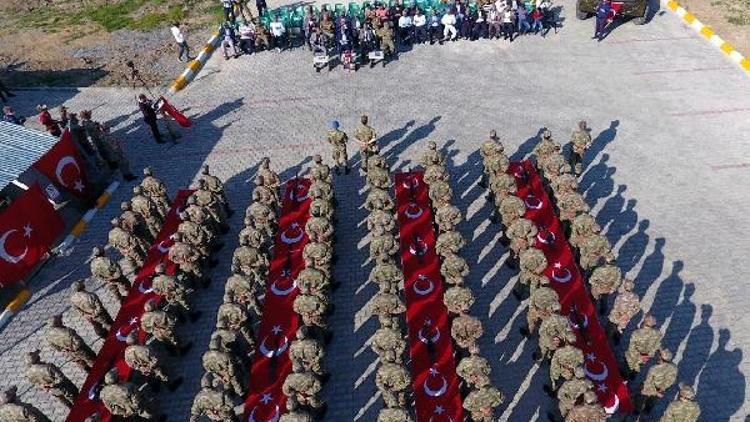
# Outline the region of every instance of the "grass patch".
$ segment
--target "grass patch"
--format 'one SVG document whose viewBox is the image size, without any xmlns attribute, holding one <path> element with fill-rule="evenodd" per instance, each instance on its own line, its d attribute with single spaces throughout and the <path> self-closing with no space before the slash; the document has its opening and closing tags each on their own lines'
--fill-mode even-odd
<svg viewBox="0 0 750 422">
<path fill-rule="evenodd" d="M 94 22 L 99 24 L 108 32 L 112 32 L 124 28 L 130 27 L 135 21 L 128 15 L 139 9 L 145 2 L 145 0 L 125 0 L 117 3 L 100 5 L 100 6 L 88 8 L 76 16 L 77 20 L 85 20 Z"/>
<path fill-rule="evenodd" d="M 750 0 L 714 0 L 710 5 L 722 8 L 725 12 L 724 16 L 727 21 L 731 24 L 739 26 L 750 26 Z"/>
<path fill-rule="evenodd" d="M 144 15 L 133 22 L 127 27 L 130 29 L 144 31 L 149 31 L 156 28 L 169 26 L 172 22 L 181 21 L 185 18 L 185 14 L 181 6 L 172 6 L 165 12 L 157 12 Z"/>
</svg>

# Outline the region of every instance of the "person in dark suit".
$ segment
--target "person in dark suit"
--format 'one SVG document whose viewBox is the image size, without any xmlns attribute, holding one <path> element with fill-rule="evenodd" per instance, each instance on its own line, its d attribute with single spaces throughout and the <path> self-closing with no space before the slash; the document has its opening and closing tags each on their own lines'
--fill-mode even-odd
<svg viewBox="0 0 750 422">
<path fill-rule="evenodd" d="M 162 136 L 158 128 L 157 123 L 157 116 L 154 107 L 153 101 L 147 98 L 145 94 L 140 94 L 138 97 L 139 108 L 143 116 L 144 121 L 150 128 L 155 139 L 157 143 L 164 143 Z"/>
</svg>

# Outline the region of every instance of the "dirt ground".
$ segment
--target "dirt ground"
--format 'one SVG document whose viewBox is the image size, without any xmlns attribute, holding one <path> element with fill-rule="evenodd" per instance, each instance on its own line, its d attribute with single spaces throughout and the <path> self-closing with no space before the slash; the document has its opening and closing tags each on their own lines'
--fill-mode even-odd
<svg viewBox="0 0 750 422">
<path fill-rule="evenodd" d="M 710 27 L 725 40 L 734 46 L 734 48 L 747 57 L 750 57 L 750 0 L 677 0 L 683 7 L 693 13 L 701 22 Z"/>
</svg>

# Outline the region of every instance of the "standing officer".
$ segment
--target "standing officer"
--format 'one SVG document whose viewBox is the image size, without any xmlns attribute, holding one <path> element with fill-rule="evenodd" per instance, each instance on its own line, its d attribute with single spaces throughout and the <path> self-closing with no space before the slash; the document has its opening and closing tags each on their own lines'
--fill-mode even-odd
<svg viewBox="0 0 750 422">
<path fill-rule="evenodd" d="M 56 315 L 47 322 L 49 326 L 46 337 L 48 342 L 52 348 L 66 355 L 66 357 L 72 360 L 86 372 L 90 370 L 93 365 L 96 358 L 96 354 L 74 330 L 63 325 L 62 319 L 62 315 Z"/>
<path fill-rule="evenodd" d="M 35 350 L 28 353 L 26 357 L 27 370 L 25 374 L 27 379 L 34 385 L 44 390 L 60 401 L 66 407 L 71 408 L 75 399 L 79 393 L 78 389 L 69 378 L 67 378 L 57 366 L 51 363 L 42 362 L 39 357 L 40 351 Z"/>
<path fill-rule="evenodd" d="M 340 125 L 338 121 L 334 120 L 329 123 L 329 129 L 327 133 L 327 142 L 332 146 L 332 157 L 335 164 L 335 170 L 336 174 L 340 174 L 340 167 L 343 167 L 346 175 L 351 171 L 348 165 L 348 158 L 346 146 L 348 139 L 348 135 L 339 129 Z"/>
<path fill-rule="evenodd" d="M 81 314 L 92 326 L 97 336 L 104 339 L 107 335 L 113 323 L 112 319 L 96 294 L 86 291 L 84 283 L 81 279 L 72 283 L 71 287 L 72 293 L 70 299 L 73 308 Z"/>
<path fill-rule="evenodd" d="M 93 276 L 104 282 L 107 289 L 114 295 L 118 302 L 122 303 L 124 299 L 128 294 L 131 287 L 129 280 L 124 276 L 118 263 L 105 256 L 103 248 L 97 246 L 93 248 L 91 257 L 90 270 Z"/>
<path fill-rule="evenodd" d="M 583 167 L 582 163 L 585 152 L 592 144 L 592 140 L 589 129 L 586 121 L 580 121 L 578 125 L 578 130 L 574 131 L 571 138 L 571 160 L 570 164 L 576 175 L 580 176 L 582 172 Z"/>
<path fill-rule="evenodd" d="M 369 158 L 379 152 L 379 149 L 377 143 L 377 135 L 374 129 L 368 125 L 368 115 L 362 115 L 360 119 L 360 124 L 356 127 L 354 135 L 358 142 L 359 143 L 361 156 L 360 166 L 363 173 L 367 173 L 367 162 Z"/>
</svg>

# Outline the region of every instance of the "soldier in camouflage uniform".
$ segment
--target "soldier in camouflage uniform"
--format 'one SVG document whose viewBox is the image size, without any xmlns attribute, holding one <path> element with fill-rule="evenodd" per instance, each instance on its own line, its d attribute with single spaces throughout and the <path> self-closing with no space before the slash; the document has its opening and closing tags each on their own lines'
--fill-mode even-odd
<svg viewBox="0 0 750 422">
<path fill-rule="evenodd" d="M 236 422 L 239 420 L 234 411 L 234 404 L 228 392 L 221 388 L 218 382 L 211 373 L 206 373 L 201 380 L 201 389 L 195 396 L 191 409 L 190 422 L 198 422 L 199 418 L 204 415 L 210 420 L 216 422 Z"/>
<path fill-rule="evenodd" d="M 457 315 L 463 313 L 467 313 L 475 301 L 474 295 L 470 289 L 460 286 L 454 286 L 447 289 L 444 293 L 443 298 L 443 302 L 449 313 Z"/>
<path fill-rule="evenodd" d="M 539 160 L 538 167 L 539 167 L 544 180 L 546 183 L 545 190 L 550 194 L 552 193 L 551 186 L 552 181 L 564 174 L 570 173 L 570 167 L 563 156 L 559 153 L 552 153 L 545 158 Z"/>
<path fill-rule="evenodd" d="M 316 199 L 322 199 L 331 204 L 334 204 L 335 202 L 333 191 L 331 185 L 323 181 L 318 180 L 314 180 L 310 186 L 308 190 L 308 194 L 311 198 Z"/>
<path fill-rule="evenodd" d="M 146 255 L 146 250 L 141 242 L 122 228 L 119 219 L 114 219 L 110 222 L 112 228 L 108 235 L 108 244 L 118 250 L 119 253 L 129 261 L 131 265 L 138 268 L 142 266 Z"/>
<path fill-rule="evenodd" d="M 592 144 L 592 139 L 586 121 L 580 121 L 578 124 L 578 130 L 574 131 L 571 137 L 571 149 L 570 164 L 574 169 L 576 175 L 581 175 L 583 168 L 582 161 L 586 151 Z"/>
<path fill-rule="evenodd" d="M 153 174 L 151 167 L 147 167 L 143 169 L 144 178 L 140 185 L 140 190 L 142 194 L 151 199 L 156 208 L 156 210 L 163 220 L 166 216 L 170 208 L 170 203 L 165 185 L 157 178 Z"/>
<path fill-rule="evenodd" d="M 386 190 L 390 188 L 391 184 L 391 180 L 389 171 L 385 169 L 378 166 L 370 165 L 368 172 L 366 176 L 366 182 L 369 188 L 377 188 Z M 372 161 L 376 159 L 377 155 L 373 155 L 367 160 Z"/>
<path fill-rule="evenodd" d="M 659 422 L 697 422 L 700 416 L 701 412 L 699 405 L 695 401 L 695 393 L 692 387 L 681 383 L 679 387 L 679 394 L 677 399 L 669 404 L 665 412 Z"/>
<path fill-rule="evenodd" d="M 263 157 L 260 164 L 260 167 L 257 172 L 257 176 L 263 177 L 264 181 L 264 185 L 270 188 L 275 192 L 278 198 L 278 192 L 281 182 L 278 174 L 270 169 L 270 161 L 269 157 Z"/>
<path fill-rule="evenodd" d="M 414 422 L 406 409 L 401 407 L 395 407 L 393 408 L 382 408 L 379 412 L 377 422 Z"/>
<path fill-rule="evenodd" d="M 510 176 L 509 180 L 513 180 L 513 185 L 515 185 L 514 177 L 507 174 L 507 171 L 510 165 L 508 157 L 503 154 L 498 154 L 488 157 L 484 162 L 484 175 L 487 177 L 490 189 L 492 194 L 497 195 L 496 188 L 493 184 L 493 180 L 501 178 L 504 176 Z M 497 185 L 498 181 L 495 181 L 495 185 Z"/>
<path fill-rule="evenodd" d="M 506 262 L 509 266 L 514 267 L 518 261 L 521 253 L 528 248 L 534 246 L 536 242 L 536 238 L 538 231 L 537 227 L 532 221 L 525 218 L 516 218 L 507 228 L 506 234 L 510 242 L 511 256 Z"/>
<path fill-rule="evenodd" d="M 376 376 L 376 384 L 383 398 L 386 407 L 402 407 L 406 406 L 406 390 L 412 382 L 408 371 L 402 364 L 392 363 L 385 362 L 378 368 Z"/>
<path fill-rule="evenodd" d="M 161 229 L 164 218 L 161 214 L 161 212 L 157 206 L 150 197 L 145 196 L 140 186 L 133 187 L 133 196 L 131 199 L 131 206 L 133 211 L 141 216 L 145 222 L 153 239 L 157 237 Z"/>
<path fill-rule="evenodd" d="M 483 160 L 486 161 L 488 157 L 504 154 L 504 147 L 497 134 L 496 130 L 490 130 L 488 139 L 481 145 L 480 150 L 480 154 Z"/>
<path fill-rule="evenodd" d="M 193 222 L 204 228 L 206 232 L 210 232 L 212 236 L 220 231 L 224 233 L 226 232 L 225 228 L 220 227 L 210 216 L 205 208 L 198 205 L 194 196 L 189 196 L 186 201 L 186 206 L 184 209 L 184 213 L 188 215 L 191 222 Z"/>
<path fill-rule="evenodd" d="M 382 292 L 378 292 L 372 299 L 370 303 L 370 310 L 372 314 L 378 316 L 381 327 L 385 327 L 398 328 L 398 315 L 404 313 L 406 310 L 406 306 L 396 294 Z"/>
<path fill-rule="evenodd" d="M 391 212 L 394 208 L 395 204 L 393 199 L 387 190 L 373 187 L 369 191 L 364 204 L 364 208 L 369 212 L 372 212 L 376 210 L 381 210 Z"/>
<path fill-rule="evenodd" d="M 227 227 L 226 223 L 228 216 L 219 196 L 210 190 L 205 179 L 198 179 L 197 187 L 191 196 L 195 198 L 195 204 L 203 208 L 218 227 L 223 228 Z"/>
<path fill-rule="evenodd" d="M 314 199 L 310 204 L 309 211 L 311 217 L 320 217 L 325 218 L 332 222 L 335 222 L 334 215 L 334 211 L 333 207 L 331 203 L 325 200 L 321 199 Z"/>
<path fill-rule="evenodd" d="M 232 355 L 222 348 L 220 342 L 216 339 L 212 339 L 209 343 L 209 350 L 202 355 L 202 364 L 205 371 L 212 374 L 221 381 L 227 391 L 237 396 L 243 396 L 245 390 L 241 381 L 242 377 L 238 363 Z"/>
<path fill-rule="evenodd" d="M 360 122 L 355 129 L 354 136 L 358 143 L 360 148 L 361 162 L 361 171 L 366 173 L 368 168 L 367 163 L 368 159 L 379 152 L 379 149 L 377 143 L 377 135 L 374 129 L 368 125 L 368 116 L 362 115 L 360 118 Z"/>
<path fill-rule="evenodd" d="M 240 334 L 244 340 L 246 349 L 254 349 L 255 345 L 254 338 L 251 327 L 251 319 L 246 310 L 241 305 L 232 302 L 231 296 L 225 296 L 223 304 L 219 306 L 217 313 L 217 321 L 223 321 L 228 329 L 236 332 Z"/>
<path fill-rule="evenodd" d="M 252 217 L 253 226 L 264 234 L 267 239 L 273 239 L 277 224 L 277 218 L 273 208 L 262 202 L 253 201 L 246 211 L 246 217 Z"/>
<path fill-rule="evenodd" d="M 260 175 L 256 177 L 255 183 L 256 185 L 252 194 L 252 200 L 263 204 L 276 211 L 279 207 L 278 189 L 267 186 L 264 184 L 266 179 Z"/>
<path fill-rule="evenodd" d="M 605 422 L 607 418 L 606 412 L 599 403 L 596 394 L 592 391 L 588 391 L 584 393 L 584 404 L 575 405 L 568 413 L 566 420 L 568 422 Z"/>
<path fill-rule="evenodd" d="M 315 422 L 316 419 L 311 412 L 305 409 L 299 407 L 299 404 L 292 400 L 287 400 L 286 404 L 287 412 L 280 416 L 277 422 Z"/>
<path fill-rule="evenodd" d="M 432 166 L 444 166 L 445 162 L 445 157 L 441 152 L 437 150 L 436 142 L 432 141 L 428 141 L 427 145 L 427 149 L 424 153 L 421 158 L 420 163 L 426 169 Z"/>
<path fill-rule="evenodd" d="M 520 218 L 523 218 L 526 212 L 524 201 L 515 196 L 506 196 L 497 206 L 497 210 L 502 222 L 506 229 L 515 221 Z"/>
<path fill-rule="evenodd" d="M 370 242 L 370 257 L 377 262 L 392 261 L 399 251 L 399 243 L 391 233 L 387 233 L 379 236 L 373 236 Z"/>
<path fill-rule="evenodd" d="M 564 381 L 557 392 L 558 406 L 560 415 L 565 418 L 570 411 L 583 396 L 587 391 L 594 391 L 594 386 L 592 382 L 585 377 L 585 370 L 581 367 L 574 368 L 574 378 Z M 548 415 L 551 420 L 561 420 L 550 412 Z"/>
<path fill-rule="evenodd" d="M 559 297 L 555 291 L 548 287 L 539 287 L 533 291 L 529 298 L 527 317 L 527 326 L 519 328 L 522 334 L 528 336 L 536 331 L 537 324 L 554 313 L 560 311 L 561 307 L 559 301 Z"/>
<path fill-rule="evenodd" d="M 214 239 L 210 239 L 207 235 L 211 231 L 206 231 L 205 228 L 190 220 L 190 216 L 183 211 L 180 215 L 181 222 L 176 231 L 182 235 L 183 242 L 189 245 L 199 253 L 201 257 L 201 260 L 207 260 L 211 251 L 211 241 Z"/>
<path fill-rule="evenodd" d="M 596 223 L 595 219 L 588 213 L 580 214 L 574 218 L 571 224 L 571 233 L 569 237 L 569 242 L 576 250 L 580 250 L 586 238 L 590 236 L 599 234 L 601 230 L 600 226 Z"/>
<path fill-rule="evenodd" d="M 293 372 L 287 376 L 282 386 L 282 390 L 288 399 L 301 406 L 309 406 L 315 409 L 321 409 L 324 404 L 319 398 L 319 394 L 322 388 L 322 383 L 319 377 L 315 374 L 311 372 Z"/>
<path fill-rule="evenodd" d="M 491 195 L 486 199 L 493 200 L 494 207 L 497 209 L 507 197 L 517 195 L 517 187 L 514 176 L 508 174 L 504 172 L 497 174 L 492 174 L 489 179 L 489 186 Z"/>
<path fill-rule="evenodd" d="M 348 157 L 346 145 L 348 141 L 348 135 L 339 129 L 339 122 L 334 120 L 334 121 L 329 122 L 329 129 L 327 132 L 327 141 L 330 145 L 332 149 L 332 158 L 335 164 L 335 170 L 336 174 L 340 174 L 340 168 L 343 167 L 345 173 L 348 174 L 350 170 L 348 164 Z"/>
<path fill-rule="evenodd" d="M 471 420 L 475 422 L 492 422 L 495 408 L 504 402 L 504 397 L 503 393 L 493 386 L 489 385 L 484 386 L 471 392 L 466 398 L 463 403 L 463 407 L 471 414 Z"/>
<path fill-rule="evenodd" d="M 397 226 L 393 214 L 387 211 L 375 210 L 368 215 L 367 220 L 367 229 L 375 236 L 393 232 Z"/>
<path fill-rule="evenodd" d="M 599 303 L 599 313 L 603 315 L 607 312 L 607 296 L 613 294 L 620 286 L 622 277 L 620 269 L 616 266 L 607 264 L 603 266 L 595 268 L 588 280 L 590 288 L 590 293 L 595 303 Z"/>
<path fill-rule="evenodd" d="M 649 368 L 639 396 L 636 400 L 636 410 L 644 412 L 647 414 L 650 413 L 657 400 L 663 397 L 666 391 L 676 382 L 678 371 L 677 365 L 672 362 L 672 354 L 670 350 L 666 349 L 661 349 L 659 353 L 659 359 L 657 364 Z"/>
<path fill-rule="evenodd" d="M 380 292 L 386 293 L 397 294 L 399 290 L 403 289 L 403 273 L 393 262 L 382 262 L 375 265 L 371 271 L 368 280 L 378 285 Z"/>
<path fill-rule="evenodd" d="M 325 317 L 328 310 L 328 298 L 324 299 L 319 296 L 299 294 L 295 299 L 293 305 L 293 310 L 300 315 L 304 324 L 310 327 L 317 327 L 321 330 L 325 331 L 327 328 L 327 323 Z"/>
<path fill-rule="evenodd" d="M 465 313 L 453 319 L 451 325 L 451 335 L 456 344 L 461 348 L 467 351 L 477 347 L 476 342 L 483 334 L 483 328 L 481 322 L 476 318 Z"/>
<path fill-rule="evenodd" d="M 557 313 L 552 313 L 542 320 L 539 329 L 539 351 L 535 353 L 534 359 L 548 359 L 554 351 L 566 344 L 573 344 L 576 340 L 576 336 L 570 324 L 569 319 Z"/>
<path fill-rule="evenodd" d="M 388 362 L 400 364 L 404 362 L 402 357 L 406 350 L 407 345 L 398 327 L 380 327 L 375 333 L 372 338 L 371 349 L 378 355 L 380 362 Z"/>
<path fill-rule="evenodd" d="M 147 301 L 144 305 L 144 312 L 140 320 L 140 326 L 143 331 L 152 335 L 156 340 L 165 344 L 170 353 L 177 354 L 184 354 L 191 346 L 191 342 L 185 345 L 181 345 L 174 332 L 176 323 L 175 318 L 158 308 L 154 299 Z"/>
<path fill-rule="evenodd" d="M 368 161 L 368 171 L 371 170 L 378 169 L 382 170 L 389 171 L 389 167 L 386 160 L 383 156 L 379 154 L 374 154 Z"/>
<path fill-rule="evenodd" d="M 580 246 L 580 255 L 579 262 L 583 270 L 587 273 L 595 267 L 601 264 L 602 260 L 607 263 L 612 263 L 616 260 L 611 250 L 611 246 L 606 238 L 602 234 L 597 234 L 586 237 Z"/>
<path fill-rule="evenodd" d="M 302 254 L 306 267 L 310 267 L 315 268 L 323 272 L 328 277 L 330 277 L 330 268 L 333 257 L 333 252 L 331 246 L 326 243 L 320 242 L 310 242 L 305 245 Z"/>
<path fill-rule="evenodd" d="M 618 290 L 614 303 L 608 317 L 607 331 L 615 344 L 619 344 L 620 338 L 632 318 L 640 312 L 641 308 L 639 296 L 633 290 L 635 286 L 634 282 L 628 279 L 624 279 Z"/>
<path fill-rule="evenodd" d="M 452 197 L 452 189 L 448 183 L 444 181 L 437 180 L 429 186 L 428 195 L 431 201 L 432 208 L 435 210 L 439 209 L 443 205 L 450 204 Z"/>
<path fill-rule="evenodd" d="M 233 302 L 243 305 L 247 309 L 252 311 L 259 316 L 261 315 L 261 309 L 260 304 L 257 298 L 257 285 L 264 289 L 265 285 L 262 279 L 255 279 L 234 272 L 226 281 L 223 294 Z"/>
<path fill-rule="evenodd" d="M 297 274 L 296 283 L 301 294 L 312 295 L 320 297 L 324 301 L 328 301 L 329 289 L 331 286 L 330 279 L 324 272 L 314 268 L 305 268 Z"/>
<path fill-rule="evenodd" d="M 154 270 L 154 276 L 152 280 L 152 287 L 155 293 L 162 297 L 169 305 L 171 310 L 175 312 L 180 319 L 184 319 L 185 315 L 189 314 L 191 321 L 196 321 L 200 315 L 200 311 L 195 312 L 191 312 L 191 308 L 189 302 L 188 295 L 191 291 L 178 281 L 178 277 L 166 274 L 164 264 L 158 264 Z"/>
<path fill-rule="evenodd" d="M 251 360 L 255 352 L 254 344 L 248 345 L 245 341 L 239 342 L 239 333 L 227 327 L 227 323 L 223 320 L 217 320 L 215 328 L 210 337 L 210 339 L 216 339 L 220 344 L 222 349 L 227 351 L 232 355 L 242 358 L 247 357 Z"/>
<path fill-rule="evenodd" d="M 316 339 L 309 336 L 309 331 L 308 327 L 303 325 L 299 327 L 296 333 L 296 340 L 292 341 L 289 350 L 289 355 L 292 362 L 292 371 L 296 373 L 309 371 L 319 376 L 325 375 L 325 371 L 322 367 L 323 360 L 325 356 L 325 352 L 323 344 Z"/>
<path fill-rule="evenodd" d="M 266 233 L 256 228 L 252 217 L 249 218 L 245 217 L 245 227 L 240 232 L 238 236 L 239 241 L 241 242 L 246 238 L 245 242 L 250 246 L 257 249 L 262 253 L 268 248 L 271 239 L 267 235 Z"/>
<path fill-rule="evenodd" d="M 126 231 L 143 240 L 143 243 L 150 244 L 154 241 L 154 237 L 142 216 L 132 210 L 132 206 L 130 201 L 125 201 L 121 203 L 120 208 L 122 212 L 120 218 L 121 224 Z"/>
<path fill-rule="evenodd" d="M 441 165 L 433 165 L 426 167 L 423 176 L 423 181 L 429 185 L 439 181 L 444 182 L 449 182 L 450 177 L 446 169 Z"/>
<path fill-rule="evenodd" d="M 207 287 L 210 283 L 210 280 L 205 273 L 204 265 L 205 265 L 204 259 L 200 252 L 190 245 L 184 242 L 182 234 L 178 232 L 172 236 L 174 243 L 170 248 L 168 254 L 168 258 L 179 267 L 180 272 L 192 276 L 193 280 L 202 284 L 203 287 Z"/>
<path fill-rule="evenodd" d="M 86 291 L 83 280 L 76 280 L 71 285 L 71 289 L 72 293 L 70 299 L 72 307 L 86 319 L 92 326 L 96 335 L 101 338 L 105 338 L 109 332 L 113 322 L 111 317 L 96 294 Z"/>
<path fill-rule="evenodd" d="M 51 422 L 49 418 L 45 415 L 37 408 L 29 404 L 21 402 L 17 397 L 17 386 L 11 386 L 0 395 L 0 420 L 12 422 Z"/>
<path fill-rule="evenodd" d="M 25 375 L 28 381 L 33 385 L 43 390 L 53 396 L 65 406 L 71 409 L 74 402 L 79 393 L 78 389 L 72 381 L 55 365 L 51 363 L 42 362 L 39 357 L 40 351 L 36 350 L 29 352 L 26 356 L 26 370 Z"/>
<path fill-rule="evenodd" d="M 454 230 L 439 233 L 435 246 L 435 249 L 439 256 L 444 258 L 450 254 L 458 254 L 465 245 L 465 241 L 462 235 L 458 232 Z"/>
<path fill-rule="evenodd" d="M 465 259 L 455 254 L 447 254 L 443 259 L 440 270 L 441 274 L 445 280 L 446 283 L 453 285 L 460 286 L 464 284 L 464 279 L 469 273 L 468 265 Z"/>
<path fill-rule="evenodd" d="M 549 285 L 549 279 L 542 274 L 546 269 L 548 265 L 547 259 L 542 251 L 536 248 L 532 247 L 522 251 L 519 257 L 520 272 L 516 286 L 514 286 L 513 293 L 518 300 L 522 300 L 541 286 L 545 286 Z"/>
<path fill-rule="evenodd" d="M 104 256 L 104 249 L 98 246 L 93 248 L 91 257 L 90 270 L 92 275 L 104 283 L 108 291 L 121 303 L 128 294 L 131 286 L 129 281 L 123 274 L 119 264 Z"/>
<path fill-rule="evenodd" d="M 491 368 L 488 361 L 479 355 L 479 348 L 474 348 L 470 350 L 470 356 L 461 359 L 456 368 L 456 373 L 463 381 L 466 387 L 473 389 L 478 389 L 490 384 L 490 380 L 489 375 L 491 371 Z"/>
<path fill-rule="evenodd" d="M 573 378 L 575 368 L 584 366 L 584 356 L 581 350 L 569 344 L 556 349 L 552 357 L 550 364 L 550 376 L 551 386 L 545 385 L 545 391 L 551 394 L 557 389 L 557 383 L 560 379 L 569 380 Z"/>
<path fill-rule="evenodd" d="M 205 181 L 206 188 L 217 198 L 227 216 L 232 216 L 234 212 L 229 205 L 223 183 L 218 177 L 210 174 L 208 165 L 203 165 L 200 178 Z"/>
<path fill-rule="evenodd" d="M 634 331 L 631 336 L 629 344 L 625 354 L 625 359 L 627 363 L 627 369 L 623 371 L 624 375 L 626 379 L 632 379 L 636 372 L 640 372 L 642 366 L 650 360 L 660 349 L 662 334 L 655 328 L 656 324 L 655 318 L 651 315 L 647 314 L 644 319 L 640 328 Z"/>
<path fill-rule="evenodd" d="M 537 162 L 538 164 L 552 154 L 560 152 L 561 148 L 559 144 L 552 139 L 552 134 L 548 129 L 544 129 L 541 142 L 534 148 L 533 153 L 537 158 Z"/>
<path fill-rule="evenodd" d="M 72 329 L 64 326 L 62 320 L 62 315 L 56 315 L 47 322 L 49 326 L 46 335 L 47 340 L 50 346 L 55 350 L 62 353 L 68 358 L 73 361 L 86 372 L 90 370 L 94 363 L 96 355 L 93 351 L 77 333 Z"/>
<path fill-rule="evenodd" d="M 578 184 L 576 176 L 566 173 L 555 177 L 550 180 L 550 186 L 553 192 L 553 196 L 557 198 L 561 197 L 564 193 L 571 192 L 578 192 Z"/>
<path fill-rule="evenodd" d="M 310 169 L 310 173 L 311 179 L 315 182 L 325 183 L 330 186 L 332 185 L 332 178 L 331 174 L 330 167 L 323 162 L 322 156 L 318 154 L 313 156 L 313 162 Z"/>
<path fill-rule="evenodd" d="M 183 381 L 182 376 L 170 383 L 169 377 L 166 373 L 160 358 L 151 346 L 138 343 L 136 332 L 130 332 L 126 338 L 126 342 L 127 346 L 124 352 L 124 359 L 128 366 L 148 379 L 168 384 L 170 391 L 174 391 Z"/>
<path fill-rule="evenodd" d="M 330 244 L 332 244 L 334 236 L 334 228 L 330 221 L 324 217 L 312 217 L 305 223 L 305 230 L 310 240 L 314 242 L 324 242 Z"/>
<path fill-rule="evenodd" d="M 239 247 L 234 251 L 232 259 L 232 271 L 250 277 L 255 277 L 262 279 L 267 276 L 269 263 L 265 255 L 260 252 L 257 248 L 250 246 L 246 239 L 242 239 Z"/>
<path fill-rule="evenodd" d="M 151 409 L 150 405 L 139 389 L 133 384 L 129 382 L 120 382 L 118 372 L 116 368 L 112 368 L 104 377 L 104 385 L 99 393 L 99 397 L 103 404 L 113 416 L 125 420 L 151 420 L 157 418 Z"/>
<path fill-rule="evenodd" d="M 569 237 L 571 230 L 572 222 L 576 216 L 583 213 L 587 213 L 590 209 L 582 195 L 574 191 L 569 191 L 561 194 L 557 199 L 556 203 L 559 210 L 559 214 L 564 234 Z"/>
<path fill-rule="evenodd" d="M 460 210 L 452 204 L 446 203 L 437 207 L 434 218 L 436 224 L 440 233 L 442 233 L 455 230 L 457 225 L 461 222 L 462 218 Z"/>
</svg>

